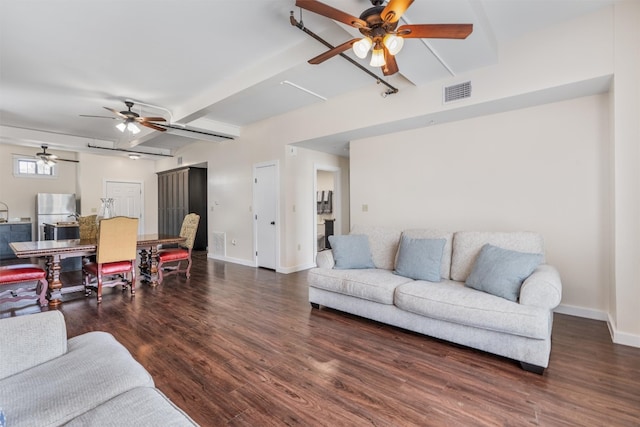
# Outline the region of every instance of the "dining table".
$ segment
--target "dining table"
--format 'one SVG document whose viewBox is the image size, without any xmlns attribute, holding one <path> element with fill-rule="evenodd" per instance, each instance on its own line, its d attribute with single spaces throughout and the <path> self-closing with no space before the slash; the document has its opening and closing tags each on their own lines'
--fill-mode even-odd
<svg viewBox="0 0 640 427">
<path fill-rule="evenodd" d="M 60 276 L 62 259 L 73 257 L 95 255 L 97 250 L 97 239 L 70 239 L 68 240 L 46 240 L 26 242 L 10 242 L 9 245 L 17 258 L 44 258 L 46 262 L 47 278 L 49 286 L 48 298 L 49 305 L 56 306 L 62 302 L 61 295 L 72 292 L 84 291 L 84 284 L 63 286 Z M 158 248 L 162 245 L 177 244 L 185 241 L 185 237 L 165 234 L 145 234 L 137 236 L 137 248 L 141 257 L 138 265 L 141 279 L 146 281 L 152 286 L 158 286 Z"/>
</svg>

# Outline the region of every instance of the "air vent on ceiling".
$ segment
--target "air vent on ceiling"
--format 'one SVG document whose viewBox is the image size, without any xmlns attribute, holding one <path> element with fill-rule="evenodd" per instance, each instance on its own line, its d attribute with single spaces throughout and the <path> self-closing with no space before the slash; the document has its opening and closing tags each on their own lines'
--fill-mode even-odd
<svg viewBox="0 0 640 427">
<path fill-rule="evenodd" d="M 444 87 L 444 103 L 446 103 L 462 99 L 469 98 L 471 95 L 471 81 L 450 86 Z"/>
</svg>

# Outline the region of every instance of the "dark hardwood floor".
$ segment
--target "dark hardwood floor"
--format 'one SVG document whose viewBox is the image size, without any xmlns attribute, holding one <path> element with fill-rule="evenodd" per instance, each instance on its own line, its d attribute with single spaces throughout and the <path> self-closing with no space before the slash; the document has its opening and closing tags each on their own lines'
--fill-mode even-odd
<svg viewBox="0 0 640 427">
<path fill-rule="evenodd" d="M 68 294 L 59 309 L 65 314 L 69 337 L 93 330 L 110 331 L 152 375 L 158 387 L 202 426 L 261 426 L 284 425 L 321 426 L 522 426 L 640 426 L 640 349 L 612 344 L 606 323 L 556 314 L 550 365 L 542 376 L 523 371 L 517 362 L 324 308 L 319 310 L 311 309 L 307 299 L 306 271 L 287 275 L 207 259 L 205 252 L 196 254 L 190 281 L 181 276 L 170 276 L 157 289 L 139 283 L 134 299 L 116 289 L 105 289 L 102 306 L 80 294 Z M 27 314 L 41 310 L 35 304 L 19 303 L 1 306 L 0 317 Z"/>
</svg>

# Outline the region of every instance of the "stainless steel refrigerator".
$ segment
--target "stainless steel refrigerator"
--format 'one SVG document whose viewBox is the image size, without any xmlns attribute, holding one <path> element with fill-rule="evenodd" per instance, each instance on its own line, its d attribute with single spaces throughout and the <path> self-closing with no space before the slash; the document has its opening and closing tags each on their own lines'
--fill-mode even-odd
<svg viewBox="0 0 640 427">
<path fill-rule="evenodd" d="M 36 213 L 38 240 L 44 240 L 44 224 L 56 224 L 60 222 L 66 222 L 75 221 L 76 209 L 76 198 L 74 194 L 38 193 L 36 201 Z"/>
</svg>

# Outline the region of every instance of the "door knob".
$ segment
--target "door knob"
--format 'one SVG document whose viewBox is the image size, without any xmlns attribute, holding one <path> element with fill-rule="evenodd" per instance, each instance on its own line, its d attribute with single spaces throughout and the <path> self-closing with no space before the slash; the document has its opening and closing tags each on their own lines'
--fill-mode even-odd
<svg viewBox="0 0 640 427">
<path fill-rule="evenodd" d="M 271 225 L 275 225 L 275 221 L 271 221 L 270 225 L 271 223 Z"/>
</svg>

